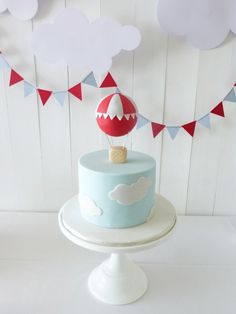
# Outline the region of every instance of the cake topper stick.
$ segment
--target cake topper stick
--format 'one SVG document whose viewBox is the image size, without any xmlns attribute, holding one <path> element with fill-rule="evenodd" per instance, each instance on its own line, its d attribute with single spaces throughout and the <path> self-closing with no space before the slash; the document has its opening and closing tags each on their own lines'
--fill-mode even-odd
<svg viewBox="0 0 236 314">
<path fill-rule="evenodd" d="M 96 120 L 100 128 L 107 136 L 116 137 L 120 137 L 129 134 L 137 123 L 137 109 L 135 103 L 128 97 L 124 95 L 119 92 L 117 92 L 103 98 L 98 105 L 96 111 Z M 121 146 L 114 146 L 110 144 L 109 137 L 108 141 L 110 145 L 109 154 L 109 160 L 114 163 L 122 163 L 126 161 L 127 157 L 127 150 L 125 145 Z"/>
</svg>

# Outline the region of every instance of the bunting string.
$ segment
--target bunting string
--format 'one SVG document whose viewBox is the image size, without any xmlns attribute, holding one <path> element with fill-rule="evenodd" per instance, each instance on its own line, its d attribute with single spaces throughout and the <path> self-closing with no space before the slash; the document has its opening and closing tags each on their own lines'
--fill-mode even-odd
<svg viewBox="0 0 236 314">
<path fill-rule="evenodd" d="M 55 91 L 42 89 L 25 80 L 23 76 L 16 72 L 10 65 L 4 56 L 2 52 L 0 52 L 0 69 L 6 69 L 10 70 L 10 75 L 9 86 L 12 86 L 23 81 L 24 97 L 29 97 L 33 92 L 37 92 L 44 107 L 52 95 L 60 105 L 63 105 L 67 95 L 70 94 L 80 101 L 83 101 L 82 90 L 82 86 L 83 84 L 98 88 L 115 88 L 115 93 L 121 93 L 121 92 L 110 72 L 108 72 L 100 85 L 97 82 L 93 72 L 91 72 L 80 82 L 66 90 Z M 208 113 L 196 120 L 191 121 L 183 125 L 171 126 L 153 121 L 138 113 L 138 118 L 136 126 L 136 130 L 140 129 L 148 125 L 151 125 L 152 135 L 155 139 L 160 133 L 166 129 L 171 139 L 174 140 L 182 127 L 191 137 L 194 137 L 196 126 L 200 125 L 208 129 L 211 129 L 210 116 L 212 114 L 225 118 L 224 107 L 224 101 L 236 103 L 235 83 L 223 100 L 213 107 Z"/>
</svg>

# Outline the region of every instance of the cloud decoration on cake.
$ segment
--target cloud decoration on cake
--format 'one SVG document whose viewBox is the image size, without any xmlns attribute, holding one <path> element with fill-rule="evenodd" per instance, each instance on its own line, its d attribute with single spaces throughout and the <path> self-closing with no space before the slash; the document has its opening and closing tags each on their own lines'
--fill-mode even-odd
<svg viewBox="0 0 236 314">
<path fill-rule="evenodd" d="M 56 18 L 53 24 L 43 24 L 36 29 L 33 33 L 32 46 L 35 55 L 45 61 L 50 63 L 63 62 L 71 66 L 75 66 L 79 69 L 85 69 L 100 74 L 104 73 L 109 70 L 112 64 L 112 59 L 115 55 L 119 54 L 122 49 L 129 51 L 136 49 L 140 42 L 141 38 L 139 31 L 136 27 L 129 25 L 122 26 L 119 22 L 110 18 L 102 17 L 90 23 L 86 16 L 77 9 L 70 9 L 68 8 L 61 11 Z"/>
<path fill-rule="evenodd" d="M 151 179 L 148 177 L 140 177 L 136 182 L 130 185 L 124 184 L 118 184 L 113 190 L 109 192 L 109 198 L 118 202 L 119 204 L 124 205 L 131 205 L 139 201 L 145 197 L 151 184 Z"/>
<path fill-rule="evenodd" d="M 0 13 L 2 13 L 7 10 L 15 17 L 21 20 L 28 20 L 34 17 L 38 9 L 38 0 L 0 0 Z"/>
<path fill-rule="evenodd" d="M 200 49 L 208 49 L 216 47 L 222 43 L 226 39 L 231 29 L 232 33 L 236 33 L 236 21 L 235 17 L 236 7 L 236 0 L 159 0 L 157 4 L 157 17 L 162 28 L 170 35 L 184 37 L 194 46 Z"/>
<path fill-rule="evenodd" d="M 92 199 L 85 195 L 81 194 L 79 194 L 79 198 L 80 210 L 84 213 L 82 214 L 93 216 L 100 216 L 102 215 L 102 211 L 95 203 Z"/>
</svg>

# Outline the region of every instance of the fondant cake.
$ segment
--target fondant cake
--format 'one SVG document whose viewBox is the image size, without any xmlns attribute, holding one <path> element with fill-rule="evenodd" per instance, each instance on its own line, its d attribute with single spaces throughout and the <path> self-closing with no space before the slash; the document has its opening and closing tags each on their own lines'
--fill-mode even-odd
<svg viewBox="0 0 236 314">
<path fill-rule="evenodd" d="M 107 228 L 125 228 L 135 226 L 146 222 L 149 216 L 154 203 L 155 185 L 155 170 L 156 164 L 154 159 L 148 155 L 143 153 L 132 151 L 128 151 L 128 157 L 126 162 L 118 164 L 110 162 L 108 158 L 108 150 L 101 150 L 86 154 L 79 160 L 79 205 L 83 218 L 91 223 Z"/>
</svg>

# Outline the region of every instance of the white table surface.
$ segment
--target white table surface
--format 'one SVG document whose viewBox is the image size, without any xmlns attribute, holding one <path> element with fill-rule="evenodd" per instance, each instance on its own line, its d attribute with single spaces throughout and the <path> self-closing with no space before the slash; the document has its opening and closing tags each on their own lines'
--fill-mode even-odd
<svg viewBox="0 0 236 314">
<path fill-rule="evenodd" d="M 178 217 L 178 223 L 171 237 L 162 242 L 156 247 L 142 252 L 130 254 L 131 258 L 142 266 L 149 279 L 149 289 L 143 298 L 132 304 L 121 306 L 112 306 L 101 303 L 92 297 L 87 288 L 87 277 L 91 270 L 101 262 L 107 255 L 86 250 L 73 244 L 62 235 L 57 224 L 57 213 L 10 213 L 0 212 L 0 314 L 7 314 L 91 314 L 102 314 L 124 313 L 137 314 L 146 312 L 148 314 L 194 314 L 236 314 L 236 217 Z"/>
</svg>

